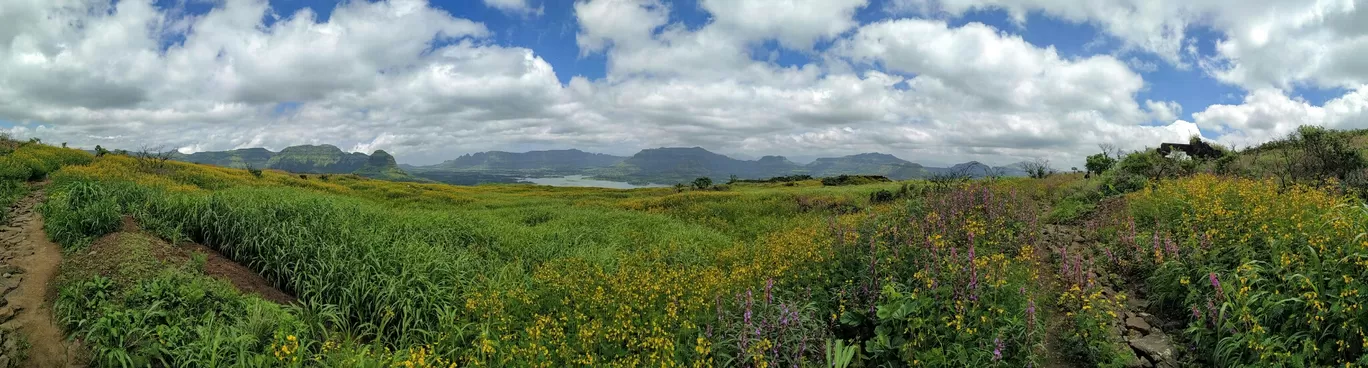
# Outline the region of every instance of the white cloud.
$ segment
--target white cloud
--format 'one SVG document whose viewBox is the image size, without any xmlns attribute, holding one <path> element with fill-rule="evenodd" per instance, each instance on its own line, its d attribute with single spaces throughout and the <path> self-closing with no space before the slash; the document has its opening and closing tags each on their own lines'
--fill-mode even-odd
<svg viewBox="0 0 1368 368">
<path fill-rule="evenodd" d="M 1172 122 L 1178 119 L 1182 111 L 1182 107 L 1179 103 L 1172 101 L 1161 101 L 1145 100 L 1145 106 L 1153 119 L 1162 122 Z"/>
<path fill-rule="evenodd" d="M 575 41 L 583 56 L 601 55 L 608 61 L 605 78 L 574 77 L 564 84 L 553 66 L 531 49 L 499 45 L 485 26 L 416 0 L 345 1 L 324 21 L 309 10 L 281 15 L 263 0 L 224 0 L 206 14 L 187 15 L 182 9 L 155 6 L 148 0 L 12 0 L 0 5 L 0 120 L 20 122 L 11 132 L 84 146 L 137 147 L 145 143 L 195 151 L 327 143 L 358 151 L 386 149 L 405 162 L 436 162 L 465 152 L 519 147 L 576 148 L 622 154 L 650 147 L 686 145 L 748 155 L 781 154 L 811 156 L 881 151 L 933 165 L 975 160 L 999 164 L 1042 156 L 1062 164 L 1077 162 L 1102 142 L 1132 149 L 1185 139 L 1200 127 L 1229 139 L 1266 139 L 1302 122 L 1348 128 L 1364 122 L 1363 67 L 1347 56 L 1357 49 L 1351 35 L 1363 33 L 1362 17 L 1327 4 L 1286 3 L 1293 20 L 1265 19 L 1237 8 L 1217 17 L 1207 0 L 1175 2 L 1172 9 L 1146 3 L 994 0 L 897 1 L 893 10 L 954 15 L 985 7 L 1001 8 L 1022 19 L 1029 10 L 1098 25 L 1118 41 L 1172 63 L 1192 63 L 1225 81 L 1252 88 L 1241 104 L 1212 106 L 1182 121 L 1183 106 L 1162 96 L 1136 101 L 1148 84 L 1136 70 L 1153 69 L 1153 63 L 1107 55 L 1068 57 L 1019 37 L 1020 28 L 1002 30 L 976 23 L 955 27 L 940 19 L 903 18 L 858 25 L 854 13 L 870 5 L 864 0 L 813 2 L 770 0 L 701 1 L 697 10 L 708 14 L 707 23 L 690 25 L 671 20 L 672 6 L 662 0 L 579 0 L 574 3 Z M 1217 55 L 1193 55 L 1186 30 L 1198 22 L 1234 35 L 1242 30 L 1267 29 L 1221 43 Z M 1277 87 L 1298 83 L 1356 89 L 1319 107 L 1291 99 Z M 811 62 L 785 66 L 775 63 L 766 42 L 810 57 Z M 533 1 L 484 0 L 486 5 L 514 14 L 526 14 Z M 1298 52 L 1313 56 L 1299 64 L 1277 58 Z M 1325 18 L 1305 17 L 1308 9 L 1321 9 Z M 1308 39 L 1327 46 L 1308 50 Z"/>
<path fill-rule="evenodd" d="M 816 41 L 831 39 L 858 25 L 853 18 L 856 10 L 867 6 L 868 0 L 835 0 L 817 1 L 795 0 L 703 0 L 700 6 L 714 16 L 716 26 L 725 28 L 730 32 L 736 32 L 744 39 L 753 40 L 775 39 L 786 47 L 794 49 L 808 49 Z"/>
<path fill-rule="evenodd" d="M 1224 143 L 1242 146 L 1248 146 L 1285 136 L 1301 125 L 1315 125 L 1341 129 L 1355 129 L 1368 128 L 1368 86 L 1362 86 L 1340 97 L 1330 100 L 1318 107 L 1304 100 L 1294 99 L 1275 89 L 1261 89 L 1253 91 L 1239 105 L 1213 105 L 1200 112 L 1193 114 L 1195 123 L 1203 128 L 1224 134 L 1221 139 Z"/>
<path fill-rule="evenodd" d="M 482 0 L 486 6 L 497 9 L 506 13 L 525 16 L 541 16 L 544 12 L 544 6 L 533 6 L 531 0 Z"/>
<path fill-rule="evenodd" d="M 1101 30 L 1121 40 L 1128 49 L 1147 51 L 1179 67 L 1198 65 L 1218 79 L 1249 89 L 1272 87 L 1287 89 L 1302 84 L 1320 87 L 1350 88 L 1368 82 L 1368 63 L 1359 56 L 1368 51 L 1368 11 L 1359 0 L 1262 0 L 1242 2 L 1237 7 L 1225 0 L 893 0 L 888 9 L 900 13 L 963 15 L 974 10 L 1003 10 L 1019 22 L 1025 23 L 1027 13 L 1036 12 L 1067 21 L 1094 24 Z M 1215 44 L 1216 55 L 1195 55 L 1197 41 Z M 1219 39 L 1194 39 L 1192 35 L 1197 30 L 1211 30 L 1220 35 Z"/>
</svg>

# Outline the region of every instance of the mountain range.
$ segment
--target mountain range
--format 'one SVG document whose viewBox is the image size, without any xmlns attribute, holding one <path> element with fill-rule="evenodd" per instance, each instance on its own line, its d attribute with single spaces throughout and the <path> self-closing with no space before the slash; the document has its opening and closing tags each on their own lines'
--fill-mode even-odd
<svg viewBox="0 0 1368 368">
<path fill-rule="evenodd" d="M 211 151 L 188 154 L 174 153 L 173 159 L 190 162 L 237 168 L 250 168 L 273 169 L 296 173 L 331 174 L 354 174 L 373 178 L 398 181 L 425 181 L 399 168 L 393 156 L 380 149 L 369 155 L 357 152 L 346 153 L 334 145 L 305 145 L 288 147 L 278 152 L 273 152 L 263 148 L 250 148 L 225 151 Z"/>
<path fill-rule="evenodd" d="M 671 184 L 691 181 L 698 177 L 708 177 L 716 181 L 726 180 L 734 174 L 741 179 L 762 179 L 771 177 L 803 174 L 819 177 L 843 175 L 881 175 L 897 180 L 902 180 L 952 174 L 979 177 L 991 175 L 1019 176 L 1025 173 L 1017 167 L 992 167 L 975 161 L 944 168 L 926 167 L 888 154 L 869 153 L 829 158 L 819 158 L 806 165 L 797 164 L 782 156 L 765 156 L 755 160 L 739 160 L 698 147 L 670 147 L 643 150 L 629 157 L 625 157 L 586 152 L 574 149 L 516 153 L 497 151 L 469 154 L 439 164 L 427 166 L 399 165 L 404 169 L 419 177 L 452 184 L 472 184 L 486 182 L 517 182 L 520 178 L 574 175 L 592 176 L 599 179 L 637 183 Z"/>
<path fill-rule="evenodd" d="M 779 176 L 802 175 L 821 177 L 844 175 L 878 175 L 898 180 L 932 177 L 938 175 L 957 175 L 980 177 L 992 175 L 1019 176 L 1025 174 L 1018 166 L 994 167 L 973 161 L 948 167 L 928 167 L 884 153 L 865 153 L 839 157 L 819 158 L 805 165 L 795 163 L 782 156 L 764 156 L 755 160 L 739 160 L 698 147 L 676 147 L 645 149 L 629 157 L 587 152 L 575 149 L 521 152 L 492 151 L 467 154 L 435 165 L 419 166 L 396 164 L 394 157 L 381 149 L 370 155 L 355 152 L 347 153 L 333 145 L 303 145 L 287 147 L 279 152 L 256 148 L 177 154 L 173 158 L 184 161 L 240 168 L 251 167 L 301 173 L 355 174 L 380 179 L 404 181 L 431 181 L 461 185 L 488 183 L 516 183 L 525 178 L 582 175 L 600 179 L 642 184 L 646 183 L 667 184 L 688 182 L 699 177 L 708 177 L 716 181 L 725 181 L 734 175 L 740 179 L 762 179 Z"/>
</svg>

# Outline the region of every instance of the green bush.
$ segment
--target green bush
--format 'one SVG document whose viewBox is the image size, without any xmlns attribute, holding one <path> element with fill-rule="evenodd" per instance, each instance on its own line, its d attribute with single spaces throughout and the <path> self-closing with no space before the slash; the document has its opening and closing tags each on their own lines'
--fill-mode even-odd
<svg viewBox="0 0 1368 368">
<path fill-rule="evenodd" d="M 68 249 L 77 248 L 87 245 L 95 238 L 113 232 L 120 227 L 120 207 L 114 196 L 105 188 L 91 182 L 75 182 L 51 196 L 39 209 L 45 219 L 44 229 L 49 238 Z"/>
</svg>

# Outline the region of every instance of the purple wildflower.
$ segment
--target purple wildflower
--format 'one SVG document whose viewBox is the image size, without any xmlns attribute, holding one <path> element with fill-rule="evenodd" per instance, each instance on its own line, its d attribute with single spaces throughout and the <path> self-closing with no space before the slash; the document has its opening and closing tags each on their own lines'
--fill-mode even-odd
<svg viewBox="0 0 1368 368">
<path fill-rule="evenodd" d="M 993 356 L 993 361 L 997 361 L 1002 360 L 1002 351 L 1004 348 L 1004 344 L 1000 338 L 995 338 L 995 348 L 993 352 L 994 358 Z"/>
</svg>

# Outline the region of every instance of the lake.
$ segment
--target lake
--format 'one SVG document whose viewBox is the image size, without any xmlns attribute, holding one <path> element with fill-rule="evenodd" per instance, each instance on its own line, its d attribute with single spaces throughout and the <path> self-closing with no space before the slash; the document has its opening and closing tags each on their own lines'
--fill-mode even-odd
<svg viewBox="0 0 1368 368">
<path fill-rule="evenodd" d="M 636 185 L 625 182 L 599 180 L 591 179 L 584 175 L 569 175 L 571 176 L 532 178 L 523 178 L 519 180 L 539 185 L 571 187 L 596 187 L 618 189 L 650 188 L 659 187 L 668 187 L 668 185 L 651 184 L 647 185 Z"/>
</svg>

